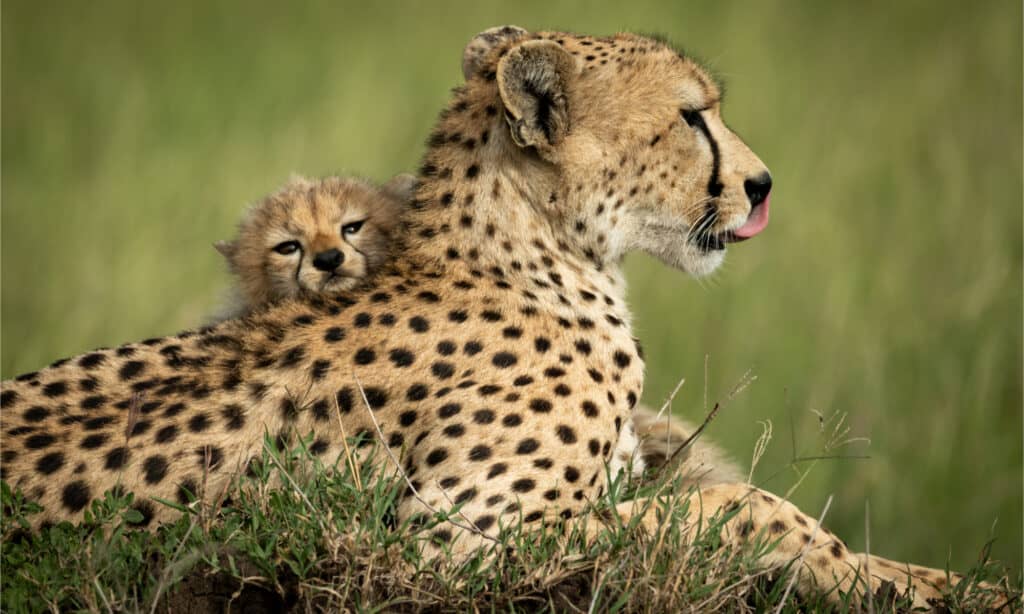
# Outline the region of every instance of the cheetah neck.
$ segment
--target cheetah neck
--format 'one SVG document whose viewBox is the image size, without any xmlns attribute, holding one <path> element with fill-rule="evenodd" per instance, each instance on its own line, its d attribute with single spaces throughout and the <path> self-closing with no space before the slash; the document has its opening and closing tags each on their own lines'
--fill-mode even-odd
<svg viewBox="0 0 1024 614">
<path fill-rule="evenodd" d="M 625 307 L 626 289 L 619 258 L 609 258 L 603 236 L 590 228 L 581 233 L 574 201 L 582 197 L 553 165 L 541 159 L 535 152 L 517 147 L 508 135 L 496 89 L 487 83 L 475 82 L 457 91 L 453 102 L 431 136 L 419 177 L 420 183 L 408 219 L 408 258 L 415 263 L 431 262 L 445 269 L 446 274 L 466 273 L 467 277 L 496 277 L 515 288 L 538 295 L 541 306 L 546 302 L 561 312 L 568 308 L 586 311 L 589 304 L 598 305 L 602 317 L 628 325 L 630 315 Z"/>
</svg>

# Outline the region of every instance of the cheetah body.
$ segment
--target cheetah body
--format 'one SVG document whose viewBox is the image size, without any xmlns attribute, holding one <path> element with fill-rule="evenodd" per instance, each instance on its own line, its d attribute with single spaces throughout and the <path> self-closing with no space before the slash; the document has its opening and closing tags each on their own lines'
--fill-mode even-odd
<svg viewBox="0 0 1024 614">
<path fill-rule="evenodd" d="M 711 272 L 722 260 L 726 243 L 756 233 L 767 219 L 764 165 L 720 119 L 718 87 L 695 63 L 659 41 L 627 34 L 602 39 L 561 33 L 530 34 L 508 26 L 482 33 L 467 47 L 463 67 L 468 82 L 457 90 L 430 137 L 415 198 L 406 214 L 405 249 L 358 293 L 285 301 L 270 309 L 202 330 L 89 353 L 3 384 L 4 478 L 44 504 L 46 520 L 79 519 L 89 500 L 118 485 L 135 492 L 146 520 L 164 520 L 172 511 L 151 499 L 186 500 L 205 483 L 206 493 L 216 493 L 260 451 L 264 435 L 312 434 L 311 450 L 331 461 L 342 454 L 345 436 L 383 437 L 421 497 L 404 496 L 397 512 L 400 521 L 425 511 L 420 499 L 436 509 L 460 505 L 460 513 L 487 535 L 514 521 L 578 515 L 607 488 L 606 463 L 632 456 L 634 443 L 622 436 L 643 386 L 643 360 L 633 337 L 619 262 L 626 251 L 643 250 L 695 275 Z M 784 501 L 742 484 L 718 484 L 700 490 L 688 513 L 695 525 L 725 507 L 746 504 L 746 510 L 723 528 L 723 539 L 740 542 L 754 530 L 769 530 L 780 544 L 762 559 L 766 565 L 784 565 L 814 547 L 799 570 L 798 590 L 833 586 L 852 591 L 864 558 L 827 534 L 809 535 L 815 521 Z M 925 596 L 937 594 L 928 572 L 910 573 L 872 564 L 871 589 L 884 580 L 915 583 Z M 436 527 L 431 538 L 463 553 L 482 543 L 476 532 Z M 626 503 L 618 511 L 653 528 L 658 522 L 642 505 Z"/>
</svg>

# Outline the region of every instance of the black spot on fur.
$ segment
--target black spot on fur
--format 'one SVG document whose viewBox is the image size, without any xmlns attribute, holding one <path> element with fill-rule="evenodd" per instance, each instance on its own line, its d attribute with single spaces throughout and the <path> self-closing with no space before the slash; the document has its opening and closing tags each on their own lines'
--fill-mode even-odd
<svg viewBox="0 0 1024 614">
<path fill-rule="evenodd" d="M 448 451 L 444 448 L 438 448 L 431 451 L 426 458 L 426 463 L 430 466 L 435 466 L 448 458 Z"/>
<path fill-rule="evenodd" d="M 461 412 L 462 408 L 460 404 L 456 403 L 449 403 L 444 405 L 439 408 L 438 413 L 439 417 L 444 418 L 449 418 L 456 415 Z"/>
<path fill-rule="evenodd" d="M 47 408 L 40 406 L 35 406 L 30 408 L 23 413 L 23 419 L 28 422 L 40 422 L 44 420 L 49 416 L 50 412 Z"/>
<path fill-rule="evenodd" d="M 536 451 L 540 446 L 538 440 L 531 438 L 526 438 L 519 442 L 516 448 L 516 453 L 522 455 L 530 454 Z"/>
<path fill-rule="evenodd" d="M 514 365 L 518 362 L 518 358 L 513 354 L 509 352 L 497 352 L 492 359 L 492 364 L 497 367 L 502 368 L 506 368 Z"/>
<path fill-rule="evenodd" d="M 114 417 L 110 416 L 101 416 L 99 417 L 92 418 L 85 420 L 82 424 L 82 428 L 85 430 L 98 430 L 108 425 L 114 421 Z"/>
<path fill-rule="evenodd" d="M 101 365 L 106 361 L 106 355 L 98 353 L 91 353 L 83 356 L 79 359 L 78 364 L 81 367 L 85 369 L 92 369 Z"/>
<path fill-rule="evenodd" d="M 411 385 L 407 391 L 406 398 L 409 401 L 420 401 L 427 397 L 429 393 L 429 388 L 425 385 L 421 383 Z"/>
<path fill-rule="evenodd" d="M 205 431 L 209 425 L 209 419 L 207 415 L 200 413 L 191 417 L 188 424 L 190 431 L 197 433 Z"/>
<path fill-rule="evenodd" d="M 574 430 L 570 427 L 566 425 L 559 425 L 556 429 L 556 434 L 563 443 L 568 444 L 572 444 L 576 442 L 577 438 Z"/>
<path fill-rule="evenodd" d="M 388 395 L 386 391 L 378 387 L 366 387 L 363 392 L 366 396 L 366 400 L 374 411 L 382 409 L 388 403 Z"/>
<path fill-rule="evenodd" d="M 105 468 L 108 470 L 115 471 L 121 469 L 127 461 L 129 456 L 129 452 L 127 447 L 117 447 L 110 450 L 105 457 Z"/>
<path fill-rule="evenodd" d="M 281 358 L 278 365 L 282 368 L 289 368 L 294 367 L 305 358 L 305 349 L 299 345 L 288 350 Z"/>
<path fill-rule="evenodd" d="M 61 396 L 65 394 L 67 390 L 67 384 L 63 381 L 58 381 L 45 385 L 42 390 L 44 395 L 51 398 Z"/>
<path fill-rule="evenodd" d="M 461 424 L 455 424 L 447 425 L 443 430 L 443 433 L 447 436 L 452 438 L 456 438 L 460 437 L 465 434 L 465 427 Z"/>
<path fill-rule="evenodd" d="M 495 413 L 489 409 L 481 409 L 473 413 L 473 421 L 478 424 L 491 424 L 495 419 Z"/>
<path fill-rule="evenodd" d="M 344 387 L 338 391 L 336 398 L 339 410 L 343 413 L 350 413 L 353 407 L 353 399 L 354 399 L 352 390 L 348 387 Z"/>
<path fill-rule="evenodd" d="M 18 392 L 11 390 L 4 390 L 0 395 L 0 407 L 7 408 L 15 402 L 18 398 Z"/>
<path fill-rule="evenodd" d="M 486 385 L 481 385 L 478 389 L 478 393 L 482 396 L 490 396 L 500 391 L 501 387 L 496 385 L 488 384 Z"/>
<path fill-rule="evenodd" d="M 25 447 L 29 449 L 40 449 L 48 447 L 56 441 L 56 438 L 49 434 L 43 433 L 34 435 L 26 439 Z"/>
<path fill-rule="evenodd" d="M 207 467 L 211 470 L 219 466 L 223 458 L 223 452 L 219 447 L 207 445 L 208 446 L 201 446 L 195 449 L 195 453 L 197 460 L 197 464 L 199 468 L 205 470 Z M 279 450 L 284 448 L 281 445 L 280 434 L 277 442 Z"/>
<path fill-rule="evenodd" d="M 176 494 L 176 498 L 178 502 L 184 505 L 189 503 L 197 498 L 198 492 L 195 480 L 191 478 L 185 478 L 178 486 Z"/>
<path fill-rule="evenodd" d="M 528 478 L 523 478 L 517 480 L 512 483 L 512 491 L 519 493 L 524 493 L 529 492 L 535 488 L 535 481 Z"/>
<path fill-rule="evenodd" d="M 161 455 L 155 455 L 145 459 L 143 464 L 144 476 L 146 482 L 151 485 L 160 483 L 166 476 L 168 465 L 166 458 Z"/>
<path fill-rule="evenodd" d="M 230 430 L 239 430 L 245 425 L 245 413 L 242 407 L 237 404 L 231 404 L 224 407 L 221 412 L 224 419 L 226 428 Z"/>
<path fill-rule="evenodd" d="M 529 407 L 532 411 L 539 413 L 550 413 L 553 407 L 552 403 L 546 399 L 540 398 L 530 400 Z"/>
<path fill-rule="evenodd" d="M 354 362 L 358 365 L 368 365 L 373 363 L 376 359 L 376 353 L 370 348 L 364 347 L 357 351 L 354 356 Z"/>
<path fill-rule="evenodd" d="M 440 361 L 434 363 L 431 367 L 431 371 L 435 377 L 442 380 L 451 378 L 453 376 L 455 369 L 451 363 Z"/>
<path fill-rule="evenodd" d="M 155 443 L 168 443 L 173 441 L 177 438 L 178 432 L 178 426 L 171 424 L 158 430 L 154 438 Z"/>
<path fill-rule="evenodd" d="M 72 513 L 77 513 L 87 505 L 91 499 L 91 492 L 87 484 L 81 480 L 77 480 L 66 485 L 62 492 L 62 502 L 65 508 Z"/>
<path fill-rule="evenodd" d="M 36 469 L 40 474 L 48 475 L 58 471 L 65 463 L 64 455 L 60 452 L 52 452 L 40 458 L 36 464 Z"/>
<path fill-rule="evenodd" d="M 132 379 L 140 375 L 146 369 L 146 362 L 135 360 L 124 363 L 119 371 L 119 377 L 123 380 L 127 380 Z"/>
</svg>

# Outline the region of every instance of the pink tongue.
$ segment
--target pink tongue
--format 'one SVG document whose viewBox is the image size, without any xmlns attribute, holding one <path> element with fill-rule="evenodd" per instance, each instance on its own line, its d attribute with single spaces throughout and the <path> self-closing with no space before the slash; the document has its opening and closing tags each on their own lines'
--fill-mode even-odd
<svg viewBox="0 0 1024 614">
<path fill-rule="evenodd" d="M 739 239 L 748 239 L 760 233 L 767 226 L 769 219 L 769 204 L 770 196 L 762 204 L 754 209 L 743 226 L 733 231 L 732 234 Z"/>
</svg>

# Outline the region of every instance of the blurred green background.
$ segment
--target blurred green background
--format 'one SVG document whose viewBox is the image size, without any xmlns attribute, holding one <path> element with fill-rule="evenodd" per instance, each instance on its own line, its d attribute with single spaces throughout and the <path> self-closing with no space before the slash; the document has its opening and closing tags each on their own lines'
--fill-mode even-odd
<svg viewBox="0 0 1024 614">
<path fill-rule="evenodd" d="M 772 226 L 762 237 L 732 249 L 725 267 L 712 280 L 697 282 L 639 255 L 627 263 L 638 330 L 649 355 L 646 401 L 658 404 L 682 375 L 688 379 L 673 409 L 697 421 L 703 416 L 706 354 L 708 399 L 721 400 L 749 368 L 759 379 L 727 406 L 707 432 L 748 463 L 763 421 L 771 420 L 775 436 L 754 477 L 768 488 L 785 492 L 811 463 L 789 464 L 795 456 L 871 456 L 819 461 L 793 496 L 813 516 L 835 494 L 826 522 L 857 548 L 864 548 L 865 501 L 869 499 L 872 551 L 935 566 L 967 567 L 991 536 L 998 557 L 1020 571 L 1022 530 L 1021 9 L 1020 2 L 764 2 L 498 3 L 58 2 L 6 0 L 2 12 L 2 376 L 10 377 L 73 353 L 191 327 L 214 309 L 228 280 L 211 242 L 229 236 L 244 205 L 275 188 L 292 173 L 354 172 L 378 179 L 415 167 L 436 114 L 459 79 L 461 47 L 479 30 L 504 23 L 605 34 L 626 30 L 665 33 L 705 60 L 729 85 L 724 116 L 770 166 L 775 179 Z M 848 414 L 849 436 L 869 437 L 872 443 L 826 449 L 815 412 Z"/>
</svg>

